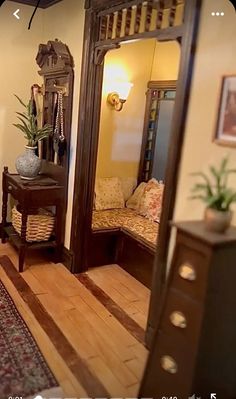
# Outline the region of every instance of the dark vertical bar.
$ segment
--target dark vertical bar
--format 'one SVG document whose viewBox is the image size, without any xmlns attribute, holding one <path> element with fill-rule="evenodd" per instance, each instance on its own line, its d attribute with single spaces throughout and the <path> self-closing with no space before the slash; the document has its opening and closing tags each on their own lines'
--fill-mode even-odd
<svg viewBox="0 0 236 399">
<path fill-rule="evenodd" d="M 140 4 L 138 4 L 136 8 L 135 24 L 134 29 L 134 33 L 139 33 L 140 26 L 141 20 L 142 7 L 142 3 Z"/>
<path fill-rule="evenodd" d="M 170 10 L 169 19 L 169 23 L 170 27 L 173 27 L 175 22 L 176 11 L 177 5 L 177 0 L 172 0 L 172 4 Z"/>
<path fill-rule="evenodd" d="M 147 4 L 146 15 L 145 27 L 145 31 L 149 31 L 150 29 L 151 20 L 153 7 L 153 0 L 148 0 Z"/>
<path fill-rule="evenodd" d="M 111 39 L 112 37 L 113 29 L 114 19 L 114 15 L 113 13 L 109 15 L 109 21 L 108 26 L 107 39 Z"/>
<path fill-rule="evenodd" d="M 163 19 L 163 15 L 165 2 L 163 0 L 159 0 L 161 1 L 158 3 L 157 10 L 157 16 L 156 27 L 157 29 L 161 29 Z"/>
<path fill-rule="evenodd" d="M 128 7 L 130 8 L 127 8 L 126 16 L 125 27 L 125 36 L 129 36 L 130 32 L 131 23 L 132 13 L 132 7 Z"/>
<path fill-rule="evenodd" d="M 100 29 L 99 40 L 105 40 L 107 35 L 107 27 L 108 17 L 106 16 L 102 16 L 101 19 L 100 25 Z"/>
<path fill-rule="evenodd" d="M 173 216 L 180 165 L 185 128 L 189 102 L 194 62 L 196 54 L 193 50 L 196 46 L 199 21 L 201 14 L 201 0 L 186 0 L 184 7 L 184 31 L 181 40 L 181 55 L 178 79 L 174 112 L 172 120 L 171 136 L 170 140 L 171 144 L 168 155 L 168 165 L 172 165 L 172 168 L 167 168 L 165 180 L 165 188 L 163 196 L 163 201 L 164 205 L 161 217 L 158 244 L 158 253 L 154 263 L 152 289 L 149 311 L 146 339 L 147 345 L 149 349 L 157 327 L 157 322 L 161 309 L 161 299 L 166 279 L 167 267 L 167 259 L 169 247 L 170 231 L 171 233 L 169 221 L 172 220 Z M 145 397 L 150 394 L 147 383 L 148 369 L 147 367 L 144 377 L 141 389 L 141 397 Z M 149 359 L 148 367 L 151 365 Z"/>
<path fill-rule="evenodd" d="M 117 14 L 116 27 L 116 36 L 115 34 L 116 38 L 117 38 L 121 36 L 121 30 L 122 22 L 123 10 L 119 10 Z"/>
</svg>

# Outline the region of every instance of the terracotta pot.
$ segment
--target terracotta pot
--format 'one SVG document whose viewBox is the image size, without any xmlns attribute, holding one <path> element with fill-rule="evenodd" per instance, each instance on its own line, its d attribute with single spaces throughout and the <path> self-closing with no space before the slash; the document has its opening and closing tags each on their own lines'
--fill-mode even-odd
<svg viewBox="0 0 236 399">
<path fill-rule="evenodd" d="M 204 219 L 207 230 L 217 233 L 224 233 L 229 227 L 231 223 L 232 217 L 232 212 L 230 211 L 224 211 L 226 212 L 216 210 L 211 208 L 206 208 L 205 210 Z"/>
</svg>

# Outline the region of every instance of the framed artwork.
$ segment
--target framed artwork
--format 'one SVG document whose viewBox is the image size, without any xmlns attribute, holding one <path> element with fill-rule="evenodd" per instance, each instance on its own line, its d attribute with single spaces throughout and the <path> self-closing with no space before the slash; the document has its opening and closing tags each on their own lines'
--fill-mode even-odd
<svg viewBox="0 0 236 399">
<path fill-rule="evenodd" d="M 223 77 L 222 85 L 218 115 L 217 126 L 215 135 L 214 140 L 216 143 L 221 144 L 227 146 L 236 146 L 236 75 L 231 76 L 227 76 Z"/>
</svg>

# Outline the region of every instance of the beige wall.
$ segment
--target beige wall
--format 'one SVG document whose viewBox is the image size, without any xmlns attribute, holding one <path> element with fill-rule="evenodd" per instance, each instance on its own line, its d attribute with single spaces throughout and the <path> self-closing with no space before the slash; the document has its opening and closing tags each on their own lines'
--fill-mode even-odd
<svg viewBox="0 0 236 399">
<path fill-rule="evenodd" d="M 195 68 L 192 86 L 190 104 L 187 121 L 183 151 L 175 212 L 175 219 L 181 220 L 188 219 L 197 219 L 202 218 L 204 206 L 201 202 L 188 200 L 190 190 L 195 180 L 189 174 L 194 171 L 207 171 L 209 164 L 218 164 L 223 157 L 228 154 L 230 158 L 231 165 L 236 169 L 236 148 L 230 148 L 217 145 L 211 141 L 215 132 L 219 103 L 219 98 L 222 76 L 229 74 L 236 74 L 236 14 L 232 6 L 229 1 L 221 0 L 204 0 L 203 5 L 202 16 L 198 41 Z M 211 11 L 224 11 L 225 17 L 211 17 Z M 236 175 L 230 179 L 232 187 L 236 188 Z M 234 225 L 236 222 L 236 211 L 234 217 Z"/>
<path fill-rule="evenodd" d="M 151 69 L 155 45 L 155 39 L 138 41 L 122 45 L 119 49 L 110 51 L 106 56 L 104 68 L 103 91 L 101 109 L 98 155 L 97 164 L 97 176 L 102 177 L 116 176 L 125 177 L 137 177 L 139 163 L 143 129 L 147 84 L 151 76 Z M 122 110 L 118 112 L 111 108 L 107 101 L 107 96 L 114 82 L 124 81 L 133 83 L 129 96 Z"/>
<path fill-rule="evenodd" d="M 22 133 L 15 128 L 12 124 L 17 122 L 15 111 L 22 111 L 21 105 L 13 95 L 15 93 L 26 101 L 29 99 L 31 85 L 34 83 L 40 83 L 41 79 L 37 73 L 38 68 L 35 59 L 37 52 L 39 41 L 42 36 L 42 10 L 37 10 L 37 16 L 34 20 L 30 32 L 27 27 L 34 8 L 28 6 L 20 5 L 14 2 L 5 2 L 0 9 L 0 46 L 1 50 L 0 75 L 0 173 L 4 165 L 8 165 L 10 171 L 15 172 L 15 160 L 18 155 L 24 151 L 25 140 Z M 18 8 L 20 8 L 20 20 L 16 19 L 12 14 Z"/>
<path fill-rule="evenodd" d="M 65 246 L 69 249 L 70 241 L 70 234 L 72 214 L 73 191 L 74 185 L 75 158 L 77 133 L 79 98 L 82 52 L 83 39 L 84 21 L 84 4 L 83 0 L 65 0 L 60 3 L 56 4 L 44 11 L 44 30 L 43 41 L 53 40 L 56 38 L 67 44 L 73 57 L 75 66 L 74 69 L 74 87 L 73 108 L 72 123 L 71 138 L 70 161 L 68 197 L 68 204 L 66 222 Z"/>
<path fill-rule="evenodd" d="M 15 167 L 15 160 L 18 155 L 24 151 L 25 138 L 12 125 L 16 120 L 14 112 L 20 108 L 17 100 L 13 97 L 13 93 L 17 93 L 23 99 L 28 100 L 30 93 L 30 88 L 33 83 L 41 83 L 41 79 L 37 73 L 38 69 L 35 59 L 38 49 L 39 44 L 57 38 L 61 40 L 67 44 L 73 56 L 75 65 L 75 76 L 71 144 L 70 168 L 68 198 L 68 208 L 67 212 L 65 245 L 69 247 L 72 212 L 73 188 L 74 181 L 75 159 L 78 115 L 79 94 L 81 67 L 84 20 L 84 11 L 83 0 L 66 0 L 45 10 L 38 9 L 36 13 L 30 30 L 27 29 L 29 21 L 35 7 L 26 6 L 13 2 L 5 2 L 0 9 L 0 46 L 2 53 L 1 60 L 0 89 L 0 171 L 5 164 L 9 166 L 10 171 L 14 171 Z M 20 10 L 20 20 L 17 20 L 12 14 L 18 7 Z"/>
</svg>

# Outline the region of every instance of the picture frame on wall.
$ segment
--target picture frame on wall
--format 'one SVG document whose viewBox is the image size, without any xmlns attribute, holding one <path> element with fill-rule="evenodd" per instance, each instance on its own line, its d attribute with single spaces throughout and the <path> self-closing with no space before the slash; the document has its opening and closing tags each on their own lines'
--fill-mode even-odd
<svg viewBox="0 0 236 399">
<path fill-rule="evenodd" d="M 216 132 L 215 131 L 214 141 L 218 144 L 227 146 L 236 147 L 236 75 L 229 76 L 224 76 L 222 82 L 221 92 L 217 123 Z"/>
</svg>

